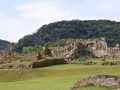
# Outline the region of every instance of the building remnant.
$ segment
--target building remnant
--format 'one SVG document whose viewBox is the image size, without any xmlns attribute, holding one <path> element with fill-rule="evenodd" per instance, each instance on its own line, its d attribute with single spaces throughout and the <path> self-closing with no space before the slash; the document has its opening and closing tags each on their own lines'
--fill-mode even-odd
<svg viewBox="0 0 120 90">
<path fill-rule="evenodd" d="M 95 57 L 100 58 L 108 56 L 109 57 L 116 57 L 120 56 L 120 48 L 119 44 L 115 45 L 117 46 L 112 48 L 110 47 L 108 47 L 107 43 L 105 38 L 100 38 L 98 39 L 85 39 L 87 40 L 81 39 L 76 39 L 68 40 L 66 46 L 56 47 L 52 47 L 50 48 L 51 52 L 51 55 L 54 57 L 66 58 L 70 59 L 74 58 L 78 58 L 82 56 L 84 56 L 88 58 Z"/>
</svg>

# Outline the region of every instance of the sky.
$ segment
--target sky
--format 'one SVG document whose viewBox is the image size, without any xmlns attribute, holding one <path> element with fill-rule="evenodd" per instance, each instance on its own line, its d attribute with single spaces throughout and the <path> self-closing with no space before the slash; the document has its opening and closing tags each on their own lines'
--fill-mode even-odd
<svg viewBox="0 0 120 90">
<path fill-rule="evenodd" d="M 71 20 L 75 19 L 84 20 L 94 20 L 105 19 L 115 21 L 120 21 L 120 0 L 0 0 L 0 39 L 5 40 L 12 42 L 19 42 L 17 41 L 23 37 L 23 36 L 34 33 L 35 32 L 43 25 L 48 24 L 54 22 L 65 20 Z"/>
</svg>

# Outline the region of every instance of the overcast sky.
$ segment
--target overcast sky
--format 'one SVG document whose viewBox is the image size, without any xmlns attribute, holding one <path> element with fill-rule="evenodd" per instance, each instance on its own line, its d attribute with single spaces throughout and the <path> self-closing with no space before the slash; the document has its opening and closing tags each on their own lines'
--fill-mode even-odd
<svg viewBox="0 0 120 90">
<path fill-rule="evenodd" d="M 120 21 L 120 0 L 0 0 L 0 39 L 5 40 L 7 40 L 11 42 L 16 42 L 25 35 L 30 34 L 31 34 L 34 32 L 43 25 L 46 24 L 53 22 L 64 20 L 70 20 L 74 19 L 87 20 L 96 19 L 94 20 L 103 19 L 107 19 L 116 21 Z"/>
</svg>

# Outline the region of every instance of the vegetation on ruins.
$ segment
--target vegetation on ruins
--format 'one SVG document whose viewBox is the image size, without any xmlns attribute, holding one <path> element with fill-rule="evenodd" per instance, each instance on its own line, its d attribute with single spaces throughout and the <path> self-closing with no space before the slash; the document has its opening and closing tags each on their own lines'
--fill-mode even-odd
<svg viewBox="0 0 120 90">
<path fill-rule="evenodd" d="M 27 47 L 23 47 L 22 52 L 22 54 L 27 54 L 33 52 L 38 52 L 42 50 L 42 46 L 29 46 Z"/>
<path fill-rule="evenodd" d="M 87 60 L 83 57 L 79 58 L 80 65 L 81 64 L 85 64 L 85 60 Z"/>
<path fill-rule="evenodd" d="M 56 42 L 48 42 L 45 44 L 43 45 L 46 47 L 54 47 L 61 46 L 65 46 L 68 40 L 72 40 L 72 38 L 68 38 L 66 39 L 62 39 Z"/>
</svg>

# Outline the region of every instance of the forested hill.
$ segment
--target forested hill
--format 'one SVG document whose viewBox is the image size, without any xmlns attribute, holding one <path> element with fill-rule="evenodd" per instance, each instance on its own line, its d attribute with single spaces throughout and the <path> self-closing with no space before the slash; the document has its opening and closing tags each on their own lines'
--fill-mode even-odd
<svg viewBox="0 0 120 90">
<path fill-rule="evenodd" d="M 23 38 L 18 41 L 18 48 L 20 49 L 25 46 L 44 45 L 42 44 L 45 44 L 47 42 L 55 42 L 61 39 L 66 38 L 81 38 L 86 39 L 91 38 L 106 37 L 107 41 L 109 46 L 113 46 L 117 44 L 118 43 L 120 43 L 120 22 L 118 22 L 107 20 L 83 20 L 85 21 L 77 20 L 72 20 L 70 21 L 62 21 L 51 23 L 47 25 L 44 25 L 37 30 L 37 32 L 36 32 L 31 35 L 24 36 Z"/>
<path fill-rule="evenodd" d="M 8 44 L 9 46 L 10 42 L 3 40 L 0 39 L 0 51 L 7 49 L 8 49 Z"/>
</svg>

